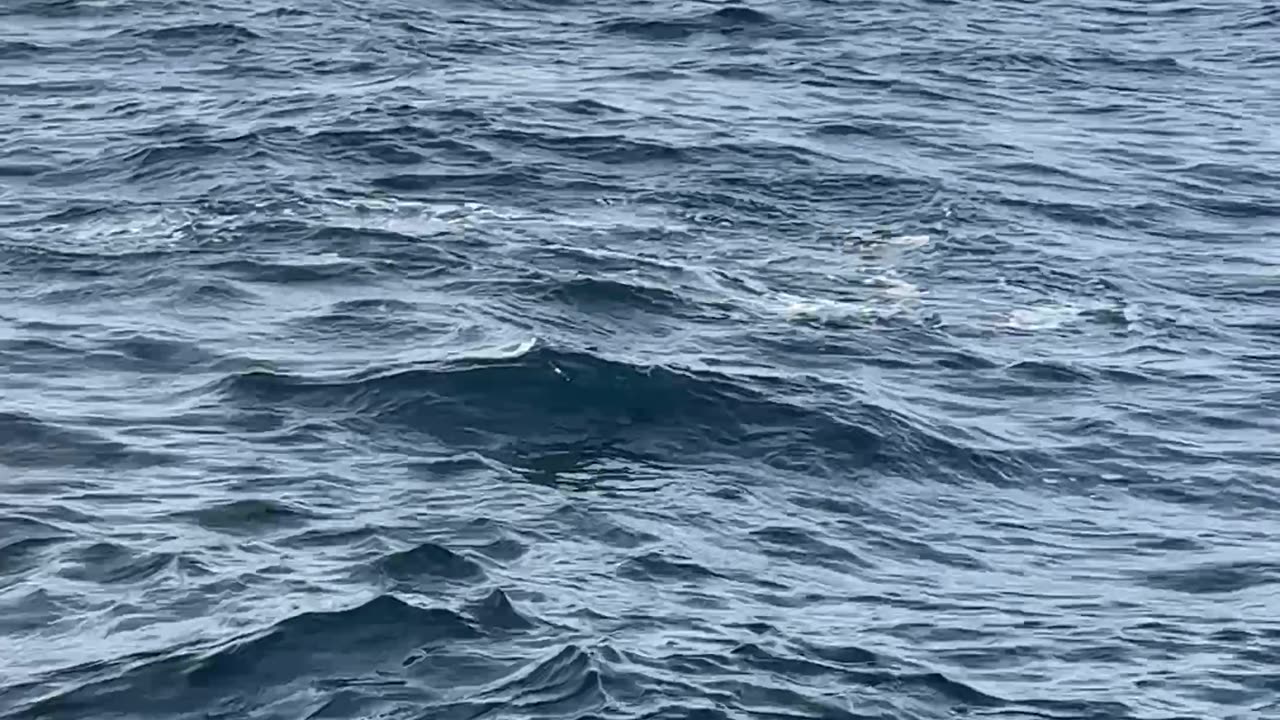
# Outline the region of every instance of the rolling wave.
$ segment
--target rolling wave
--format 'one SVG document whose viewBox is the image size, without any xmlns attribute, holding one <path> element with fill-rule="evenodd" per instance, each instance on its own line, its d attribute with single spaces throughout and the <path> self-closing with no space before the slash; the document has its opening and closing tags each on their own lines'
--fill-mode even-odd
<svg viewBox="0 0 1280 720">
<path fill-rule="evenodd" d="M 536 346 L 516 359 L 453 362 L 436 367 L 368 371 L 334 381 L 259 372 L 236 374 L 219 383 L 219 390 L 238 404 L 288 403 L 341 417 L 384 422 L 403 434 L 407 443 L 420 434 L 459 449 L 507 452 L 523 447 L 602 444 L 623 452 L 660 457 L 680 448 L 677 454 L 696 453 L 701 445 L 727 451 L 736 446 L 759 448 L 745 440 L 766 438 L 761 431 L 773 426 L 779 442 L 821 446 L 825 450 L 870 460 L 879 441 L 873 431 L 848 424 L 822 413 L 765 395 L 721 375 L 633 365 L 588 354 Z M 527 440 L 526 428 L 539 428 L 537 441 Z"/>
</svg>

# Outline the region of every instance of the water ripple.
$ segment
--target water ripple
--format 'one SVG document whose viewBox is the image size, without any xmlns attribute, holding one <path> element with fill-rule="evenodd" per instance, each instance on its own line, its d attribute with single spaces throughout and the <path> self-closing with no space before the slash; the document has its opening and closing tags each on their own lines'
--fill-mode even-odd
<svg viewBox="0 0 1280 720">
<path fill-rule="evenodd" d="M 1275 534 L 1279 278 L 1276 9 L 1204 0 L 1022 3 L 653 0 L 635 4 L 570 0 L 213 2 L 190 7 L 170 0 L 14 0 L 0 13 L 0 463 L 0 705 L 0 718 L 588 718 L 1262 718 L 1278 714 Z"/>
</svg>

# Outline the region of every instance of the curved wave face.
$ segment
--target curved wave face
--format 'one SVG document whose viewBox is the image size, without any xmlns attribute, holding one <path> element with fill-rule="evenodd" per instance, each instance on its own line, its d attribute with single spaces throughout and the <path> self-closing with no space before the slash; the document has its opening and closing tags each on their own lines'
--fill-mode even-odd
<svg viewBox="0 0 1280 720">
<path fill-rule="evenodd" d="M 1275 538 L 1280 430 L 1280 14 L 1259 2 L 1070 0 L 1057 2 L 606 0 L 217 0 L 10 0 L 0 4 L 0 649 L 0 720 L 224 718 L 579 718 L 737 720 L 748 718 L 1252 719 L 1280 716 L 1280 545 Z"/>
</svg>

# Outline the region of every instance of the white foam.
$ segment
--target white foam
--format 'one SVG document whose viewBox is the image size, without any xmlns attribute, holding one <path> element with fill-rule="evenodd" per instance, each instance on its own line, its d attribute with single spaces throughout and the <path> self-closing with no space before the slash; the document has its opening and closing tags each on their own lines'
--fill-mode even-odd
<svg viewBox="0 0 1280 720">
<path fill-rule="evenodd" d="M 358 261 L 340 255 L 334 252 L 326 252 L 313 255 L 297 256 L 290 257 L 288 261 L 290 265 L 301 267 L 328 267 L 336 265 L 350 264 L 354 264 Z"/>
<path fill-rule="evenodd" d="M 806 323 L 813 322 L 823 323 L 866 319 L 880 314 L 877 308 L 864 303 L 834 300 L 825 298 L 803 298 L 787 295 L 776 297 L 785 318 L 788 322 Z"/>
<path fill-rule="evenodd" d="M 1073 321 L 1079 317 L 1080 312 L 1079 308 L 1069 305 L 1051 305 L 1015 309 L 1011 311 L 1001 326 L 1012 329 L 1021 330 L 1037 330 L 1056 329 Z"/>
<path fill-rule="evenodd" d="M 885 297 L 895 300 L 906 301 L 920 300 L 924 292 L 920 287 L 910 282 L 891 275 L 878 275 L 864 280 L 864 284 L 878 288 Z"/>
<path fill-rule="evenodd" d="M 71 219 L 60 223 L 52 222 L 39 224 L 39 235 L 31 233 L 31 239 L 38 240 L 41 247 L 67 252 L 117 255 L 174 249 L 192 236 L 197 220 L 188 209 L 180 207 L 158 209 L 142 208 L 118 211 Z M 21 239 L 27 232 L 13 232 Z"/>
<path fill-rule="evenodd" d="M 895 235 L 883 229 L 871 230 L 847 230 L 842 233 L 840 239 L 842 246 L 846 249 L 853 249 L 863 253 L 873 253 L 894 250 L 905 250 L 916 249 L 927 246 L 932 240 L 931 236 L 924 234 Z"/>
</svg>

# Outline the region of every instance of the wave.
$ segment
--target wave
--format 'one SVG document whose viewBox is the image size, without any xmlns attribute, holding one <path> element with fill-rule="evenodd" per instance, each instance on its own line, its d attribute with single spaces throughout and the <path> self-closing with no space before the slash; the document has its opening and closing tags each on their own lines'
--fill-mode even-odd
<svg viewBox="0 0 1280 720">
<path fill-rule="evenodd" d="M 570 157 L 610 165 L 655 162 L 666 162 L 679 163 L 687 158 L 685 151 L 673 145 L 655 140 L 634 138 L 618 134 L 602 135 L 570 134 L 557 134 L 509 129 L 496 129 L 485 135 L 486 139 L 529 150 L 542 150 L 560 157 Z"/>
<path fill-rule="evenodd" d="M 0 60 L 31 60 L 50 52 L 51 48 L 33 43 L 22 41 L 0 41 Z"/>
<path fill-rule="evenodd" d="M 175 456 L 157 451 L 137 448 L 90 430 L 70 427 L 24 412 L 0 411 L 0 465 L 12 468 L 56 468 L 73 467 L 97 469 L 109 468 L 117 470 L 149 468 L 171 464 L 178 460 Z"/>
<path fill-rule="evenodd" d="M 795 26 L 778 20 L 769 14 L 743 6 L 730 5 L 713 11 L 683 18 L 651 19 L 633 16 L 608 20 L 597 26 L 601 33 L 624 35 L 650 41 L 664 41 L 685 40 L 699 34 L 714 33 L 729 35 L 747 32 L 766 37 L 793 37 L 799 32 Z"/>
<path fill-rule="evenodd" d="M 494 190 L 506 188 L 534 186 L 542 184 L 540 179 L 531 168 L 521 168 L 513 170 L 477 171 L 450 173 L 410 173 L 391 175 L 375 178 L 372 182 L 375 187 L 384 190 L 415 194 L 428 195 L 437 190 L 465 190 L 479 188 Z"/>
<path fill-rule="evenodd" d="M 153 41 L 166 47 L 188 43 L 201 47 L 218 44 L 237 45 L 262 40 L 262 36 L 247 27 L 235 23 L 221 22 L 184 24 L 154 28 L 143 28 L 126 31 L 129 36 Z"/>
<path fill-rule="evenodd" d="M 376 685 L 379 672 L 403 672 L 419 651 L 432 646 L 442 647 L 482 636 L 476 622 L 450 610 L 420 608 L 390 596 L 381 595 L 361 605 L 344 610 L 301 613 L 259 632 L 248 634 L 208 649 L 189 646 L 142 654 L 63 671 L 50 678 L 42 697 L 22 701 L 17 716 L 60 718 L 87 712 L 92 714 L 181 713 L 193 707 L 241 707 L 252 696 L 254 709 L 277 702 L 315 706 L 316 702 L 296 684 L 333 683 L 341 688 L 344 678 L 363 678 Z"/>
<path fill-rule="evenodd" d="M 319 313 L 305 316 L 289 321 L 290 326 L 306 336 L 333 341 L 340 344 L 349 339 L 354 343 L 366 344 L 371 337 L 383 342 L 416 338 L 433 329 L 433 323 L 423 317 L 423 309 L 414 304 L 393 299 L 371 299 L 341 301 Z"/>
<path fill-rule="evenodd" d="M 178 556 L 170 553 L 149 553 L 133 551 L 126 547 L 112 542 L 99 542 L 63 554 L 61 561 L 62 567 L 59 571 L 60 576 L 69 580 L 107 585 L 136 584 L 147 581 L 179 562 Z"/>
<path fill-rule="evenodd" d="M 537 623 L 517 610 L 506 593 L 500 589 L 495 589 L 480 600 L 469 604 L 467 608 L 469 615 L 488 630 L 504 629 L 511 630 L 529 630 L 535 628 Z"/>
<path fill-rule="evenodd" d="M 720 578 L 718 573 L 696 562 L 679 560 L 658 552 L 650 552 L 629 559 L 622 564 L 618 570 L 619 576 L 632 581 L 643 583 L 682 582 L 697 582 Z"/>
<path fill-rule="evenodd" d="M 14 514 L 0 516 L 0 549 L 7 549 L 16 544 L 34 541 L 59 541 L 71 537 L 67 532 L 52 524 L 32 518 Z"/>
<path fill-rule="evenodd" d="M 976 713 L 1000 717 L 1131 717 L 1130 708 L 1118 702 L 1004 698 L 939 671 L 918 667 L 888 655 L 855 646 L 821 646 L 803 641 L 785 643 L 771 639 L 737 644 L 724 652 L 659 652 L 634 650 L 625 653 L 626 667 L 643 669 L 643 673 L 632 672 L 638 686 L 661 696 L 685 698 L 685 703 L 669 706 L 667 711 L 686 718 L 694 703 L 711 703 L 718 711 L 755 716 L 851 718 L 912 715 L 919 709 L 956 714 Z M 632 699 L 624 683 L 606 674 L 606 686 L 613 696 L 625 701 Z"/>
<path fill-rule="evenodd" d="M 576 645 L 569 645 L 562 648 L 551 657 L 519 670 L 472 693 L 465 701 L 439 707 L 438 711 L 448 717 L 456 713 L 468 716 L 477 711 L 502 709 L 510 711 L 551 716 L 578 716 L 607 707 L 608 699 L 602 684 L 602 673 L 596 666 L 598 661 L 588 652 Z"/>
<path fill-rule="evenodd" d="M 798 562 L 828 567 L 840 571 L 849 571 L 853 566 L 865 569 L 872 567 L 874 563 L 842 547 L 817 537 L 818 530 L 808 530 L 798 527 L 784 527 L 770 526 L 751 531 L 751 536 L 761 542 L 763 554 Z"/>
<path fill-rule="evenodd" d="M 442 444 L 455 452 L 477 452 L 532 475 L 587 466 L 608 458 L 643 460 L 665 466 L 731 456 L 791 470 L 802 466 L 823 474 L 839 466 L 852 473 L 876 470 L 919 476 L 981 478 L 1002 484 L 1027 475 L 1042 454 L 1032 449 L 998 451 L 964 444 L 961 440 L 869 402 L 848 399 L 847 390 L 828 398 L 808 381 L 753 377 L 607 359 L 592 353 L 532 343 L 513 356 L 490 359 L 459 358 L 400 368 L 372 369 L 328 380 L 259 370 L 233 374 L 209 387 L 240 408 L 290 407 L 380 436 L 380 440 L 416 455 L 422 447 Z"/>
<path fill-rule="evenodd" d="M 381 190 L 424 191 L 435 189 L 450 180 L 459 187 L 526 185 L 530 188 L 564 188 L 553 176 L 572 170 L 575 178 L 589 177 L 594 196 L 619 189 L 610 184 L 627 169 L 654 171 L 664 168 L 678 168 L 715 174 L 720 183 L 738 184 L 748 167 L 772 172 L 782 164 L 806 168 L 822 163 L 845 162 L 839 157 L 801 143 L 757 141 L 678 143 L 656 134 L 585 133 L 571 132 L 556 126 L 517 129 L 498 127 L 468 132 L 468 140 L 409 141 L 397 138 L 398 132 L 385 137 L 380 131 L 360 135 L 360 143 L 338 149 L 337 153 L 360 152 L 359 162 L 368 164 L 368 152 L 415 152 L 438 164 L 466 166 L 468 173 L 406 173 L 377 178 L 373 181 Z M 478 172 L 474 171 L 492 164 L 492 156 L 476 156 L 478 145 L 495 146 L 539 161 Z M 840 175 L 840 182 L 850 185 L 887 181 L 880 175 L 852 178 Z"/>
<path fill-rule="evenodd" d="M 285 284 L 318 283 L 374 277 L 377 273 L 376 269 L 369 266 L 366 262 L 329 253 L 321 256 L 309 258 L 302 255 L 293 255 L 287 258 L 274 259 L 264 258 L 242 258 L 217 260 L 207 263 L 206 269 L 227 274 L 247 282 Z"/>
<path fill-rule="evenodd" d="M 198 509 L 176 513 L 177 517 L 189 520 L 205 528 L 235 534 L 259 534 L 267 530 L 300 527 L 316 515 L 303 508 L 275 500 L 265 499 L 245 499 L 207 506 Z"/>
<path fill-rule="evenodd" d="M 110 4 L 94 3 L 81 0 L 17 0 L 12 3 L 6 3 L 0 11 L 0 17 L 11 16 L 33 16 L 38 18 L 61 19 L 99 17 L 124 12 L 124 8 Z"/>
<path fill-rule="evenodd" d="M 594 117 L 617 116 L 626 115 L 627 111 L 616 105 L 593 98 L 580 98 L 571 100 L 557 101 L 549 104 L 557 109 L 575 116 L 587 116 Z"/>
<path fill-rule="evenodd" d="M 612 548 L 627 549 L 641 548 L 658 543 L 660 538 L 651 533 L 625 526 L 609 518 L 590 513 L 571 503 L 558 508 L 553 515 L 554 519 L 569 529 L 573 536 L 595 541 Z"/>
<path fill-rule="evenodd" d="M 631 364 L 594 355 L 538 345 L 517 357 L 499 360 L 445 362 L 429 367 L 361 373 L 332 382 L 264 372 L 238 373 L 221 382 L 219 389 L 237 404 L 290 404 L 312 411 L 380 422 L 384 430 L 401 434 L 405 442 L 423 434 L 462 450 L 478 450 L 535 460 L 540 447 L 596 445 L 661 460 L 690 453 L 746 451 L 760 453 L 769 442 L 744 442 L 752 438 L 763 439 L 758 429 L 774 427 L 775 442 L 818 446 L 866 464 L 875 454 L 878 443 L 874 431 L 847 424 L 828 415 L 764 395 L 724 375 Z"/>
<path fill-rule="evenodd" d="M 1233 22 L 1223 27 L 1228 30 L 1268 30 L 1280 28 L 1280 8 L 1268 5 L 1256 8 L 1240 10 L 1237 16 Z"/>
<path fill-rule="evenodd" d="M 358 263 L 368 272 L 382 264 L 393 263 L 396 270 L 414 278 L 455 272 L 471 268 L 476 260 L 468 256 L 468 241 L 464 238 L 449 238 L 447 242 L 434 242 L 435 237 L 450 231 L 450 222 L 467 220 L 467 212 L 450 213 L 427 208 L 365 207 L 336 202 L 333 207 L 323 207 L 308 211 L 315 218 L 255 220 L 224 228 L 221 240 L 225 249 L 241 251 L 241 257 L 211 259 L 211 264 L 246 262 L 264 262 L 270 264 L 270 274 L 275 277 L 287 275 L 293 267 L 304 273 L 318 265 L 322 274 L 327 264 Z M 265 236 L 291 251 L 267 256 L 262 252 L 261 241 Z M 231 265 L 253 278 L 252 265 Z"/>
<path fill-rule="evenodd" d="M 1006 373 L 1027 382 L 1023 385 L 1027 392 L 1034 393 L 1056 394 L 1063 391 L 1062 385 L 1091 385 L 1098 379 L 1092 374 L 1084 370 L 1061 362 L 1047 361 L 1023 360 L 1007 366 Z"/>
<path fill-rule="evenodd" d="M 12 582 L 21 580 L 28 573 L 37 569 L 47 562 L 53 550 L 74 539 L 74 535 L 49 523 L 18 515 L 12 515 L 0 518 L 0 590 Z"/>
<path fill-rule="evenodd" d="M 184 339 L 130 332 L 95 339 L 95 349 L 88 354 L 94 357 L 80 359 L 100 364 L 105 369 L 126 370 L 138 372 L 181 372 L 193 369 L 213 367 L 225 360 L 224 356 L 204 349 L 198 343 Z M 204 296 L 206 302 L 211 298 Z"/>
<path fill-rule="evenodd" d="M 581 276 L 561 279 L 548 278 L 540 282 L 521 283 L 506 290 L 533 302 L 550 303 L 588 313 L 615 313 L 628 318 L 647 312 L 662 317 L 691 317 L 699 314 L 698 306 L 681 295 L 677 290 L 657 284 L 619 278 Z"/>
<path fill-rule="evenodd" d="M 425 542 L 410 549 L 390 554 L 377 561 L 376 566 L 380 573 L 393 580 L 405 582 L 429 579 L 456 580 L 475 582 L 483 581 L 487 576 L 480 564 L 464 555 L 432 542 Z"/>
<path fill-rule="evenodd" d="M 162 127 L 136 133 L 126 141 L 108 144 L 102 153 L 61 166 L 58 170 L 44 173 L 36 179 L 41 186 L 55 188 L 78 184 L 85 185 L 96 182 L 104 186 L 111 182 L 143 185 L 164 182 L 184 181 L 189 182 L 202 181 L 218 188 L 220 163 L 261 164 L 276 156 L 279 138 L 270 138 L 270 131 L 252 132 L 230 137 L 215 137 L 186 124 L 173 127 Z M 154 194 L 147 200 L 154 201 Z"/>
<path fill-rule="evenodd" d="M 92 325 L 80 325 L 67 328 L 54 328 L 24 324 L 18 327 L 30 338 L 0 340 L 0 359 L 7 371 L 16 375 L 41 375 L 50 367 L 67 366 L 108 374 L 131 373 L 158 375 L 177 375 L 213 371 L 223 371 L 248 365 L 249 361 L 209 350 L 197 343 L 184 338 L 128 332 L 114 332 Z M 217 297 L 202 294 L 202 301 L 217 305 Z M 48 295 L 41 295 L 41 302 L 52 303 Z"/>
<path fill-rule="evenodd" d="M 490 633 L 528 632 L 538 624 L 517 610 L 501 588 L 468 605 L 466 614 L 440 608 L 422 608 L 385 594 L 348 609 L 295 614 L 265 629 L 213 644 L 191 643 L 61 670 L 28 685 L 0 688 L 0 702 L 17 712 L 6 717 L 72 717 L 91 708 L 93 713 L 169 713 L 183 709 L 239 706 L 252 696 L 254 710 L 276 703 L 304 711 L 300 716 L 324 717 L 324 708 L 404 697 L 408 689 L 418 705 L 440 698 L 440 693 L 414 679 L 428 671 L 441 684 L 452 671 L 448 660 L 465 661 L 468 656 L 455 650 Z M 572 648 L 483 686 L 464 673 L 455 678 L 480 702 L 496 706 L 553 708 L 581 697 L 591 683 L 590 662 L 582 652 Z"/>
<path fill-rule="evenodd" d="M 1142 574 L 1142 582 L 1150 587 L 1172 590 L 1189 594 L 1226 594 L 1239 592 L 1253 588 L 1280 583 L 1280 563 L 1268 561 L 1233 561 L 1235 562 L 1212 563 L 1186 568 L 1167 570 L 1152 570 Z"/>
<path fill-rule="evenodd" d="M 493 154 L 479 146 L 437 131 L 418 126 L 405 124 L 379 129 L 332 129 L 319 131 L 306 137 L 305 147 L 326 156 L 354 162 L 360 165 L 413 165 L 425 162 L 450 163 L 469 165 L 487 165 L 495 160 Z"/>
</svg>

